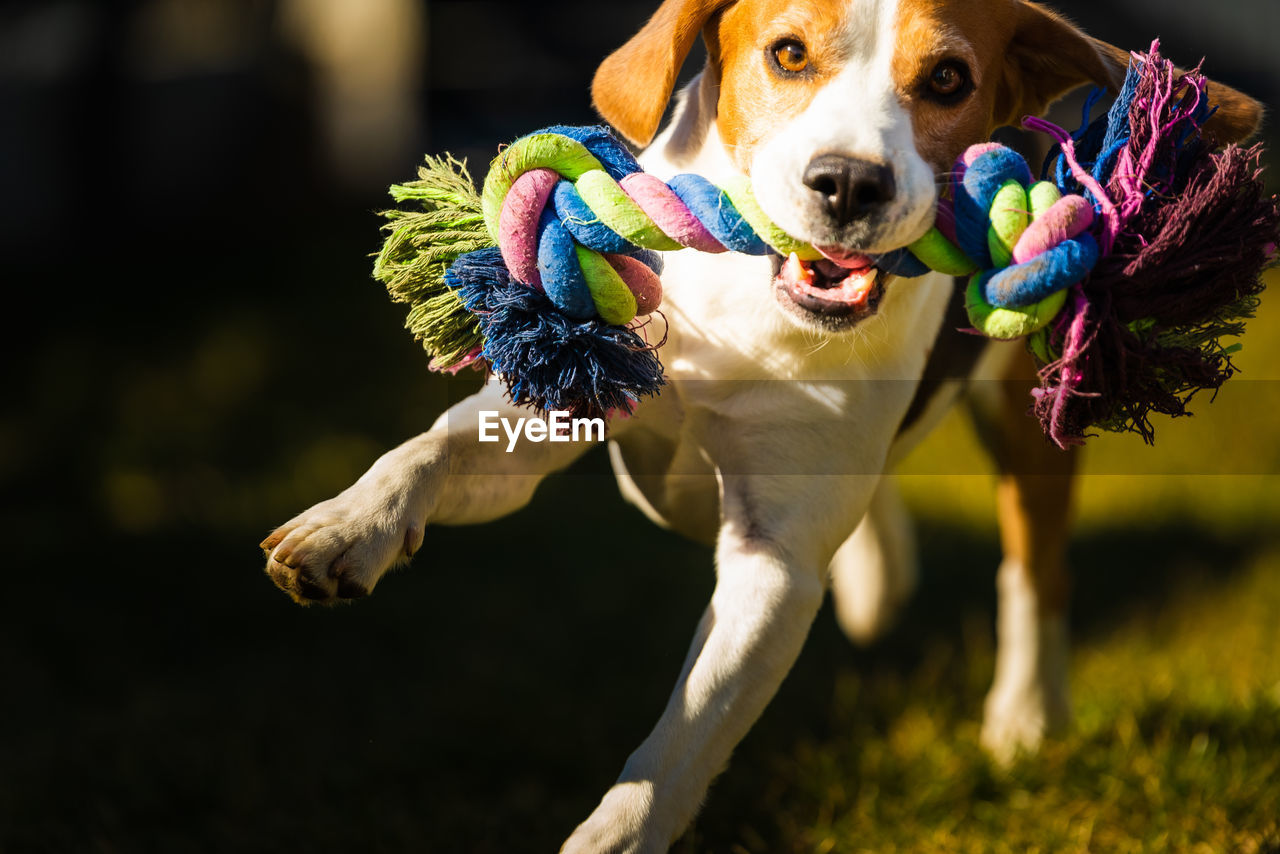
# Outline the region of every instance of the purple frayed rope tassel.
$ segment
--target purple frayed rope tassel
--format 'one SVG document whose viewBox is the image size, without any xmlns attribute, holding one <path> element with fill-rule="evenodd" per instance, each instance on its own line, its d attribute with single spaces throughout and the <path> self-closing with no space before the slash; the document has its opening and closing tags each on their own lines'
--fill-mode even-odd
<svg viewBox="0 0 1280 854">
<path fill-rule="evenodd" d="M 1159 40 L 1155 40 L 1148 54 L 1133 54 L 1135 63 L 1149 82 L 1148 95 L 1130 109 L 1144 111 L 1149 133 L 1141 145 L 1124 145 L 1110 174 L 1102 182 L 1080 164 L 1073 137 L 1057 125 L 1036 117 L 1027 117 L 1022 124 L 1028 129 L 1043 132 L 1055 139 L 1074 179 L 1092 196 L 1097 214 L 1096 232 L 1102 257 L 1111 256 L 1122 236 L 1143 238 L 1129 233 L 1132 222 L 1140 215 L 1151 193 L 1166 197 L 1174 190 L 1175 170 L 1162 177 L 1157 160 L 1166 145 L 1182 127 L 1200 128 L 1197 116 L 1207 98 L 1207 82 L 1197 69 L 1180 75 L 1171 63 L 1158 56 Z M 1071 415 L 1071 399 L 1101 396 L 1098 392 L 1080 390 L 1094 381 L 1086 381 L 1087 365 L 1101 323 L 1109 322 L 1105 310 L 1091 303 L 1083 282 L 1072 287 L 1072 299 L 1053 327 L 1062 342 L 1060 358 L 1041 369 L 1042 387 L 1033 391 L 1048 437 L 1061 448 L 1083 443 L 1077 417 Z"/>
<path fill-rule="evenodd" d="M 1131 145 L 1123 148 L 1108 185 L 1121 196 L 1116 204 L 1117 223 L 1114 228 L 1116 235 L 1140 209 L 1149 190 L 1167 192 L 1172 189 L 1170 180 L 1159 181 L 1158 176 L 1153 175 L 1154 161 L 1161 143 L 1183 123 L 1188 122 L 1197 127 L 1196 112 L 1207 96 L 1207 80 L 1201 75 L 1200 65 L 1175 80 L 1176 68 L 1169 62 L 1151 62 L 1149 58 L 1158 55 L 1159 39 L 1152 43 L 1147 57 L 1136 56 L 1154 81 L 1156 92 L 1150 103 L 1134 105 L 1148 111 L 1151 135 L 1137 159 Z M 1191 103 L 1169 106 L 1180 100 L 1187 91 L 1195 98 Z M 1161 124 L 1160 118 L 1167 107 L 1170 113 L 1169 120 Z"/>
<path fill-rule="evenodd" d="M 1042 372 L 1042 376 L 1057 372 L 1059 382 L 1048 387 L 1033 389 L 1032 394 L 1037 400 L 1051 399 L 1051 408 L 1047 426 L 1049 438 L 1061 448 L 1084 444 L 1084 437 L 1075 435 L 1066 427 L 1066 406 L 1071 396 L 1097 396 L 1077 391 L 1077 387 L 1083 378 L 1083 373 L 1077 363 L 1097 331 L 1087 329 L 1088 302 L 1080 285 L 1072 285 L 1071 319 L 1064 335 L 1063 355 L 1056 361 L 1046 366 Z"/>
<path fill-rule="evenodd" d="M 1079 283 L 1071 288 L 1072 295 L 1069 324 L 1065 332 L 1062 356 L 1041 371 L 1044 387 L 1033 390 L 1033 396 L 1039 399 L 1052 399 L 1051 412 L 1047 425 L 1049 438 L 1061 448 L 1084 444 L 1084 437 L 1075 435 L 1066 425 L 1066 406 L 1071 396 L 1091 396 L 1078 391 L 1077 387 L 1083 379 L 1083 372 L 1077 363 L 1084 355 L 1096 331 L 1090 332 L 1087 327 L 1089 303 Z M 1102 229 L 1099 245 L 1103 256 L 1111 252 L 1121 228 L 1121 214 L 1100 183 L 1077 160 L 1072 137 L 1065 129 L 1037 117 L 1028 116 L 1023 120 L 1024 127 L 1046 133 L 1058 141 L 1074 178 L 1090 192 L 1099 211 Z M 1056 375 L 1056 384 L 1047 380 Z M 1143 200 L 1139 194 L 1138 205 Z"/>
</svg>

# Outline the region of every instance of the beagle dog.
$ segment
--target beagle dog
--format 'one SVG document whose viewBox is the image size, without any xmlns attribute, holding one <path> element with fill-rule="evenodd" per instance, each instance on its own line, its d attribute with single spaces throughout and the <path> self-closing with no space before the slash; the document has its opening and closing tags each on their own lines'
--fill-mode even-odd
<svg viewBox="0 0 1280 854">
<path fill-rule="evenodd" d="M 956 282 L 939 274 L 902 280 L 878 271 L 867 256 L 907 245 L 930 227 L 940 183 L 961 151 L 1082 84 L 1120 85 L 1129 53 L 1088 37 L 1055 13 L 1025 0 L 665 0 L 640 32 L 602 63 L 591 90 L 599 113 L 644 153 L 642 165 L 663 179 L 691 171 L 715 181 L 748 173 L 764 211 L 789 233 L 822 248 L 829 259 L 802 265 L 746 256 L 679 253 L 668 256 L 664 285 L 669 336 L 662 353 L 670 383 L 628 417 L 613 420 L 608 446 L 621 491 L 657 523 L 714 543 L 717 581 L 666 709 L 598 806 L 562 847 L 565 852 L 664 852 L 692 820 L 708 787 L 791 668 L 829 587 L 842 625 L 855 638 L 871 637 L 912 589 L 913 556 L 902 509 L 885 474 L 961 394 L 963 376 L 1017 380 L 976 384 L 993 392 L 976 405 L 999 470 L 998 507 L 1004 558 L 998 572 L 998 656 L 982 732 L 984 744 L 1004 758 L 1068 721 L 1065 540 L 1074 454 L 1051 448 L 1026 412 L 1034 369 L 1022 346 L 953 335 Z M 299 602 L 330 602 L 367 595 L 386 571 L 418 550 L 426 527 L 492 521 L 525 505 L 544 476 L 571 463 L 590 442 L 478 442 L 481 417 L 526 418 L 492 382 L 447 411 L 428 432 L 383 455 L 352 487 L 292 519 L 264 540 L 268 575 Z M 1246 138 L 1260 123 L 1259 103 L 1216 85 L 1210 93 L 1220 107 L 1207 128 L 1221 143 Z M 655 139 L 680 67 L 699 34 L 709 47 L 707 67 L 680 95 L 673 119 Z"/>
</svg>

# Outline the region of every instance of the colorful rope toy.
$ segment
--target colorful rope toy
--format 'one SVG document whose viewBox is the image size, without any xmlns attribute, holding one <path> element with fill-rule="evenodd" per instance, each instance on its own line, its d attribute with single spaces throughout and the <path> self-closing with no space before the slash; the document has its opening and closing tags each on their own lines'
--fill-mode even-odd
<svg viewBox="0 0 1280 854">
<path fill-rule="evenodd" d="M 1050 438 L 1061 446 L 1082 442 L 1090 429 L 1134 430 L 1151 442 L 1150 411 L 1181 416 L 1196 390 L 1219 387 L 1235 370 L 1221 337 L 1240 334 L 1256 306 L 1261 272 L 1273 260 L 1280 233 L 1278 200 L 1264 195 L 1257 163 L 1261 148 L 1213 150 L 1198 132 L 1210 113 L 1206 80 L 1196 70 L 1182 75 L 1158 55 L 1156 42 L 1147 55 L 1135 55 L 1122 90 L 1106 117 L 1087 121 L 1101 90 L 1090 97 L 1082 128 L 1073 135 L 1035 118 L 1025 126 L 1054 135 L 1058 144 L 1046 165 L 1047 180 L 1035 181 L 1023 157 L 995 142 L 972 146 L 957 162 L 929 233 L 908 247 L 873 259 L 882 270 L 910 278 L 932 270 L 967 279 L 965 299 L 971 323 L 984 336 L 1027 339 L 1043 368 L 1033 407 Z M 406 324 L 423 343 L 438 371 L 485 364 L 503 378 L 516 404 L 595 415 L 625 411 L 664 383 L 656 345 L 644 341 L 645 318 L 661 305 L 661 252 L 682 249 L 819 259 L 822 253 L 780 230 L 758 206 L 745 176 L 719 188 L 698 175 L 680 175 L 665 183 L 643 172 L 628 150 L 604 128 L 556 126 L 521 138 L 497 155 L 478 197 L 462 163 L 429 156 L 418 181 L 391 188 L 397 202 L 416 201 L 419 210 L 388 210 L 388 236 L 374 271 L 395 298 L 412 306 Z"/>
</svg>

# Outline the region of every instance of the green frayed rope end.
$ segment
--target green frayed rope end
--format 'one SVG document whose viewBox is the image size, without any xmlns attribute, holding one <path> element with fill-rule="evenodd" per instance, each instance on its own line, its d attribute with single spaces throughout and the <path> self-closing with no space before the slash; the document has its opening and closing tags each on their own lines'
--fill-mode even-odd
<svg viewBox="0 0 1280 854">
<path fill-rule="evenodd" d="M 418 171 L 418 180 L 390 187 L 390 195 L 401 205 L 412 205 L 411 209 L 397 208 L 384 211 L 386 239 L 374 262 L 373 276 L 385 286 L 393 300 L 410 305 L 405 325 L 432 358 L 432 369 L 441 370 L 462 367 L 483 343 L 477 319 L 466 310 L 458 293 L 445 284 L 445 274 L 461 255 L 493 246 L 484 222 L 480 199 L 465 164 L 448 155 L 440 158 L 428 156 Z"/>
</svg>

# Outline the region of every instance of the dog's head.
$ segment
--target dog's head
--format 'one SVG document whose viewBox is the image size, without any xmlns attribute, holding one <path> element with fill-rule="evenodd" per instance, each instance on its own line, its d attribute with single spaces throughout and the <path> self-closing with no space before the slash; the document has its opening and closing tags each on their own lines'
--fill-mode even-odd
<svg viewBox="0 0 1280 854">
<path fill-rule="evenodd" d="M 1115 89 L 1123 81 L 1129 52 L 1086 36 L 1058 15 L 1025 0 L 666 0 L 642 31 L 601 65 L 592 89 L 599 112 L 632 142 L 645 146 L 655 135 L 683 61 L 701 32 L 709 48 L 705 84 L 713 87 L 717 133 L 735 167 L 751 176 L 761 207 L 786 231 L 819 247 L 832 260 L 783 271 L 776 281 L 781 303 L 795 319 L 834 330 L 848 327 L 874 310 L 884 283 L 863 253 L 883 253 L 911 243 L 931 226 L 939 181 L 966 146 L 988 139 L 993 129 L 1044 112 L 1052 101 L 1081 84 L 1092 83 Z M 1224 143 L 1249 136 L 1261 120 L 1259 103 L 1217 84 L 1209 94 L 1220 107 L 1208 130 Z"/>
</svg>

